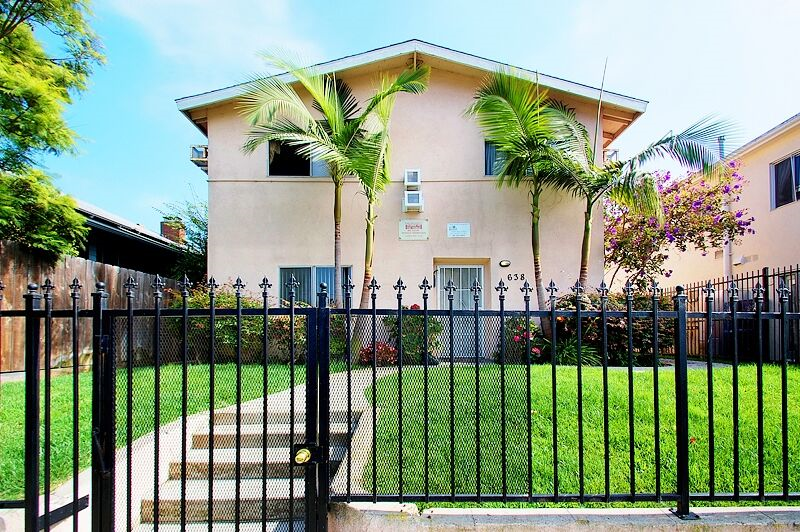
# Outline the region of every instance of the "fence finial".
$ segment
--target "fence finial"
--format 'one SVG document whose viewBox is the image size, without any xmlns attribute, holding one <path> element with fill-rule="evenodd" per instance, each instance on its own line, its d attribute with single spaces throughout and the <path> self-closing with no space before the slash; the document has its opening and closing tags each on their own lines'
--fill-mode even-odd
<svg viewBox="0 0 800 532">
<path fill-rule="evenodd" d="M 216 290 L 219 286 L 214 277 L 212 276 L 208 279 L 207 283 L 209 295 L 210 297 L 214 297 L 215 296 L 215 292 Z"/>
<path fill-rule="evenodd" d="M 182 297 L 188 297 L 189 293 L 189 288 L 191 287 L 191 283 L 187 275 L 184 274 L 182 279 L 178 283 L 179 288 L 180 286 Z"/>
<path fill-rule="evenodd" d="M 584 293 L 584 289 L 579 280 L 576 280 L 575 284 L 571 287 L 571 291 L 577 296 L 579 296 Z"/>
<path fill-rule="evenodd" d="M 123 285 L 124 290 L 125 288 L 125 293 L 126 297 L 133 297 L 134 293 L 134 290 L 138 287 L 138 283 L 136 281 L 133 276 L 129 276 L 125 283 Z M 78 282 L 77 277 L 73 282 L 73 284 Z M 81 286 L 78 284 L 78 290 Z"/>
<path fill-rule="evenodd" d="M 659 283 L 653 278 L 649 287 L 648 286 L 648 290 L 651 294 L 653 299 L 658 299 L 662 293 L 662 289 L 659 287 Z"/>
<path fill-rule="evenodd" d="M 342 285 L 342 286 L 344 293 L 344 298 L 348 298 L 352 296 L 352 291 L 355 286 L 352 282 L 351 276 L 347 276 Z"/>
<path fill-rule="evenodd" d="M 260 288 L 262 288 L 262 297 L 267 298 L 269 293 L 269 289 L 272 288 L 272 284 L 271 284 L 266 276 L 264 276 L 261 283 L 259 285 Z"/>
<path fill-rule="evenodd" d="M 729 284 L 727 291 L 730 299 L 733 300 L 737 300 L 738 298 L 739 293 L 739 289 L 735 281 L 731 281 Z"/>
<path fill-rule="evenodd" d="M 44 298 L 47 299 L 52 299 L 53 289 L 54 291 L 54 286 L 50 279 L 46 278 L 42 286 Z"/>
<path fill-rule="evenodd" d="M 508 289 L 508 288 L 505 284 L 501 278 L 498 284 L 495 288 L 495 290 L 499 292 L 499 299 L 504 301 L 505 297 L 505 293 Z"/>
<path fill-rule="evenodd" d="M 607 299 L 608 297 L 609 289 L 605 281 L 606 280 L 602 280 L 597 290 L 600 295 L 601 300 L 602 299 Z"/>
<path fill-rule="evenodd" d="M 763 301 L 764 293 L 765 292 L 760 282 L 757 282 L 754 288 L 753 289 L 753 295 L 755 300 L 760 302 Z"/>
<path fill-rule="evenodd" d="M 480 299 L 481 291 L 482 293 L 482 288 L 480 284 L 477 279 L 475 279 L 470 289 L 471 292 L 473 292 L 473 298 L 476 302 Z"/>
<path fill-rule="evenodd" d="M 164 288 L 165 284 L 163 280 L 160 275 L 157 274 L 152 282 L 151 286 L 154 290 L 154 296 L 158 298 L 162 297 L 162 289 Z"/>
<path fill-rule="evenodd" d="M 626 296 L 626 300 L 632 300 L 633 298 L 634 289 L 633 285 L 630 280 L 627 280 L 623 289 L 623 293 L 624 292 Z"/>
<path fill-rule="evenodd" d="M 532 288 L 527 280 L 525 280 L 525 281 L 520 289 L 520 290 L 524 295 L 524 299 L 525 301 L 529 301 L 530 297 L 530 293 L 533 289 Z"/>
<path fill-rule="evenodd" d="M 449 279 L 444 289 L 447 291 L 448 295 L 448 300 L 451 301 L 454 299 L 454 293 L 457 288 L 454 283 L 452 279 Z"/>
<path fill-rule="evenodd" d="M 551 280 L 549 284 L 546 289 L 546 290 L 549 294 L 550 299 L 555 299 L 555 295 L 559 290 L 557 286 L 551 278 Z"/>
<path fill-rule="evenodd" d="M 779 285 L 777 289 L 777 292 L 781 301 L 788 301 L 791 292 L 789 288 L 788 288 L 784 279 L 780 277 L 779 281 Z"/>
<path fill-rule="evenodd" d="M 285 284 L 289 288 L 289 292 L 290 300 L 295 294 L 296 288 L 300 286 L 300 284 L 295 277 L 293 273 L 292 275 L 291 273 L 289 281 Z"/>
<path fill-rule="evenodd" d="M 237 297 L 241 297 L 242 293 L 242 291 L 246 285 L 245 284 L 242 280 L 241 277 L 237 277 L 237 278 L 233 286 L 235 289 L 235 294 Z"/>
<path fill-rule="evenodd" d="M 380 286 L 377 282 L 375 277 L 372 277 L 372 278 L 368 286 L 368 289 L 369 287 L 371 294 L 371 296 L 374 300 L 377 296 L 377 292 L 380 288 Z"/>
<path fill-rule="evenodd" d="M 406 286 L 403 281 L 402 278 L 398 278 L 397 282 L 393 286 L 393 287 L 397 292 L 397 294 L 398 298 L 402 298 L 402 291 L 406 289 Z"/>
<path fill-rule="evenodd" d="M 709 279 L 703 289 L 703 291 L 706 295 L 707 300 L 712 300 L 714 299 L 715 289 L 711 281 Z"/>
<path fill-rule="evenodd" d="M 425 299 L 428 297 L 428 293 L 431 287 L 428 280 L 427 281 L 427 277 L 425 277 L 419 287 L 423 292 L 423 299 Z"/>
</svg>

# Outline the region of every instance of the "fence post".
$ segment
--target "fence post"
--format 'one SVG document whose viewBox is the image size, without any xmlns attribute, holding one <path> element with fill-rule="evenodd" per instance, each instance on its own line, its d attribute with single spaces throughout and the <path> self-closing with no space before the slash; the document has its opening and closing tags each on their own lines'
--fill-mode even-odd
<svg viewBox="0 0 800 532">
<path fill-rule="evenodd" d="M 28 292 L 24 295 L 25 303 L 25 366 L 26 370 L 25 421 L 25 516 L 25 532 L 38 532 L 39 504 L 40 438 L 40 317 L 36 314 L 40 309 L 41 295 L 38 291 L 38 285 L 31 282 L 28 286 Z"/>
<path fill-rule="evenodd" d="M 328 295 L 326 283 L 320 283 L 320 290 L 318 294 L 318 317 L 317 321 L 318 337 L 317 344 L 318 354 L 317 358 L 319 383 L 318 390 L 318 397 L 319 413 L 318 440 L 321 454 L 320 459 L 318 478 L 319 479 L 317 499 L 317 532 L 327 532 L 327 512 L 329 496 L 330 482 L 329 450 L 330 444 L 330 383 L 329 379 L 330 351 L 330 328 L 331 312 L 328 306 Z"/>
<path fill-rule="evenodd" d="M 92 532 L 114 530 L 115 474 L 115 370 L 113 357 L 109 355 L 107 328 L 107 317 L 105 313 L 108 295 L 105 290 L 105 283 L 96 282 L 96 291 L 92 293 L 93 307 L 93 352 L 92 425 Z"/>
<path fill-rule="evenodd" d="M 677 500 L 677 509 L 672 512 L 682 519 L 698 519 L 698 516 L 690 511 L 689 460 L 688 407 L 687 356 L 688 352 L 687 341 L 687 297 L 684 287 L 679 285 L 676 289 L 676 294 L 673 299 L 676 314 L 675 333 L 675 387 L 676 409 L 677 485 L 678 502 Z"/>
</svg>

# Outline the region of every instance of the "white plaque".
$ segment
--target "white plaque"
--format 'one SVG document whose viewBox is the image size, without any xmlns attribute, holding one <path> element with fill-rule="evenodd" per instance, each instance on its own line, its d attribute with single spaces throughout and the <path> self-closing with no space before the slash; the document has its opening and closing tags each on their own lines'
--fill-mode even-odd
<svg viewBox="0 0 800 532">
<path fill-rule="evenodd" d="M 427 219 L 409 219 L 407 220 L 400 220 L 399 225 L 399 240 L 429 240 L 429 225 Z"/>
<path fill-rule="evenodd" d="M 471 228 L 470 223 L 447 223 L 447 238 L 469 238 L 471 235 Z"/>
</svg>

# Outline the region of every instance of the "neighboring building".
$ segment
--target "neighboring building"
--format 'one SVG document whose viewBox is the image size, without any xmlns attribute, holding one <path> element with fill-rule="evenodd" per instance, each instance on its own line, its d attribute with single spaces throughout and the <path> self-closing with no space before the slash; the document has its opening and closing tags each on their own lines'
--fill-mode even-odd
<svg viewBox="0 0 800 532">
<path fill-rule="evenodd" d="M 738 160 L 741 164 L 740 172 L 748 182 L 741 194 L 737 209 L 743 208 L 748 210 L 748 215 L 755 218 L 753 226 L 755 234 L 742 237 L 741 242 L 724 249 L 711 250 L 705 257 L 693 250 L 673 257 L 666 267 L 673 270 L 672 277 L 664 283 L 691 282 L 756 271 L 766 267 L 771 268 L 795 265 L 800 262 L 800 114 L 797 114 L 749 142 L 730 154 L 729 158 Z"/>
<path fill-rule="evenodd" d="M 497 307 L 495 286 L 502 277 L 512 288 L 509 298 L 518 307 L 521 303 L 518 287 L 524 278 L 532 280 L 532 256 L 530 246 L 530 209 L 526 190 L 499 189 L 491 173 L 493 150 L 487 146 L 476 123 L 463 115 L 485 75 L 508 65 L 419 41 L 413 40 L 320 64 L 316 68 L 346 81 L 360 100 L 372 93 L 381 73 L 397 73 L 407 66 L 423 64 L 432 68 L 428 92 L 421 95 L 399 94 L 390 128 L 392 142 L 391 179 L 378 210 L 374 275 L 383 288 L 379 293 L 379 305 L 389 305 L 396 300 L 391 286 L 401 275 L 409 287 L 405 299 L 411 303 L 421 300 L 416 286 L 426 277 L 437 285 L 431 297 L 431 308 L 445 307 L 441 289 L 447 278 L 453 278 L 459 289 L 457 308 L 473 305 L 469 286 L 476 277 L 483 286 L 482 307 Z M 224 282 L 240 275 L 250 288 L 258 292 L 257 284 L 266 274 L 283 297 L 285 280 L 293 273 L 301 282 L 300 300 L 311 301 L 319 281 L 333 282 L 333 186 L 322 165 L 299 158 L 288 147 L 266 146 L 247 156 L 241 150 L 247 125 L 237 110 L 236 100 L 245 88 L 242 84 L 176 100 L 179 110 L 208 137 L 208 145 L 192 148 L 191 159 L 209 175 L 209 273 Z M 577 277 L 583 224 L 583 203 L 567 194 L 547 191 L 541 200 L 543 273 L 546 279 L 554 279 L 564 294 Z M 595 127 L 601 89 L 525 70 L 516 70 L 522 76 L 538 80 L 554 96 L 574 108 L 591 135 L 599 129 L 604 149 L 646 110 L 647 101 L 604 91 L 600 128 Z M 365 200 L 355 179 L 348 179 L 343 189 L 343 263 L 356 285 L 354 299 L 357 304 L 363 272 Z M 603 273 L 603 231 L 593 231 L 590 284 L 598 285 Z M 418 184 L 406 185 L 405 176 L 419 176 Z M 593 225 L 602 228 L 600 208 Z"/>
<path fill-rule="evenodd" d="M 153 274 L 170 275 L 182 251 L 179 243 L 139 225 L 80 200 L 76 200 L 78 212 L 86 218 L 86 222 L 90 229 L 85 247 L 79 256 L 94 261 Z M 167 234 L 180 236 L 180 232 L 174 229 L 174 224 L 162 224 L 162 232 L 171 231 Z"/>
</svg>

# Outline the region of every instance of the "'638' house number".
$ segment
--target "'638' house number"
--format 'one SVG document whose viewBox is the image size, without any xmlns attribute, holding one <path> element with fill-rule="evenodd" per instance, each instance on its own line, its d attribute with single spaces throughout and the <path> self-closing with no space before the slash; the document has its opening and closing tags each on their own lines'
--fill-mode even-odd
<svg viewBox="0 0 800 532">
<path fill-rule="evenodd" d="M 525 274 L 523 273 L 509 273 L 507 276 L 507 280 L 510 281 L 518 281 L 516 280 L 524 281 L 525 279 Z"/>
</svg>

